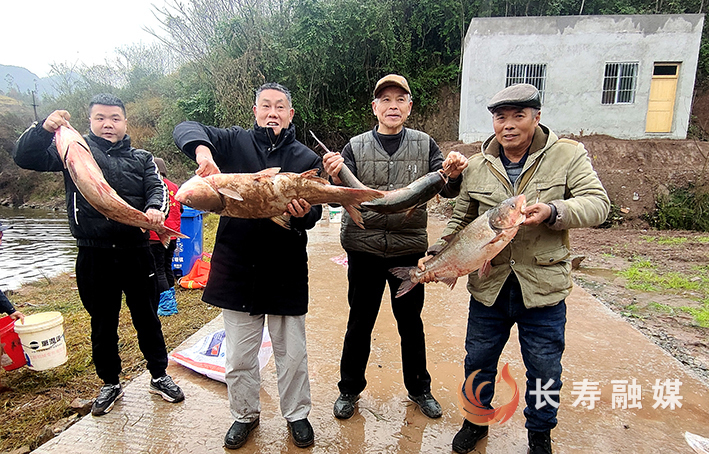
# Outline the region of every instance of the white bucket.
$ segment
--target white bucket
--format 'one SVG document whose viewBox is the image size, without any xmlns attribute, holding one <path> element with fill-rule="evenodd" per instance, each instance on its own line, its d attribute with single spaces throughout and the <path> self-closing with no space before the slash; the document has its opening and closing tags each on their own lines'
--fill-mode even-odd
<svg viewBox="0 0 709 454">
<path fill-rule="evenodd" d="M 339 223 L 341 222 L 342 214 L 342 208 L 341 206 L 339 207 L 329 207 L 329 221 L 333 223 Z"/>
<path fill-rule="evenodd" d="M 46 370 L 63 364 L 68 360 L 63 329 L 63 317 L 60 312 L 45 312 L 31 315 L 24 317 L 24 324 L 17 322 L 13 330 L 19 335 L 28 366 L 31 370 Z"/>
</svg>

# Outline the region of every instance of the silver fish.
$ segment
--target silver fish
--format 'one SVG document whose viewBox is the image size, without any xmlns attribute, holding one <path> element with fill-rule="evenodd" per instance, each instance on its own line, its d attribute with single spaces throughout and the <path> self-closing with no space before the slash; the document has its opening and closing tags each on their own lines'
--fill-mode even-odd
<svg viewBox="0 0 709 454">
<path fill-rule="evenodd" d="M 396 297 L 400 297 L 412 289 L 421 279 L 424 274 L 429 271 L 435 272 L 437 281 L 444 282 L 452 289 L 459 278 L 480 269 L 488 261 L 495 257 L 511 240 L 516 234 L 521 223 L 525 221 L 525 216 L 522 212 L 526 204 L 526 199 L 523 194 L 508 199 L 482 214 L 456 234 L 442 238 L 448 242 L 439 253 L 425 263 L 425 271 L 421 271 L 417 266 L 391 268 L 390 272 L 403 281 L 397 292 Z"/>
</svg>

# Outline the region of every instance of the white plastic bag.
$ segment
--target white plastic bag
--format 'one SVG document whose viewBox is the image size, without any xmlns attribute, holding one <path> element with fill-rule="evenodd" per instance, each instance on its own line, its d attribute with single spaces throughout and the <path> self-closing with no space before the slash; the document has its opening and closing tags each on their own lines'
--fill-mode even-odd
<svg viewBox="0 0 709 454">
<path fill-rule="evenodd" d="M 221 329 L 205 336 L 191 347 L 168 355 L 171 359 L 184 366 L 217 381 L 225 382 L 225 353 L 226 349 L 223 341 L 225 337 L 225 330 Z M 264 327 L 261 346 L 258 355 L 259 365 L 260 371 L 266 365 L 272 353 L 272 346 L 270 336 L 266 327 Z"/>
</svg>

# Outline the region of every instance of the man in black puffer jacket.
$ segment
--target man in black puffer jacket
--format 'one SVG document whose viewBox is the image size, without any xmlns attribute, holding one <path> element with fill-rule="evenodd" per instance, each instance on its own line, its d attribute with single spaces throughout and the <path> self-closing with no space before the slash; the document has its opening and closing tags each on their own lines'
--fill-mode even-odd
<svg viewBox="0 0 709 454">
<path fill-rule="evenodd" d="M 308 447 L 314 442 L 313 430 L 307 418 L 311 408 L 305 335 L 305 316 L 308 306 L 307 230 L 313 227 L 322 215 L 322 206 L 312 206 L 304 199 L 294 200 L 285 209 L 291 216 L 291 229 L 287 230 L 268 219 L 245 219 L 221 217 L 216 238 L 209 279 L 203 295 L 203 301 L 223 309 L 226 353 L 226 375 L 231 413 L 235 421 L 226 434 L 224 443 L 228 449 L 237 449 L 245 443 L 249 434 L 259 424 L 260 408 L 259 398 L 260 384 L 258 354 L 266 314 L 277 368 L 281 411 L 296 447 Z M 258 89 L 253 109 L 256 120 L 254 127 L 248 130 L 236 126 L 226 129 L 207 126 L 191 121 L 178 124 L 173 133 L 176 145 L 199 165 L 196 174 L 203 177 L 222 172 L 233 173 L 255 173 L 267 168 L 279 167 L 281 171 L 299 173 L 321 167 L 321 160 L 315 153 L 296 140 L 290 91 L 278 84 L 268 83 Z"/>
<path fill-rule="evenodd" d="M 15 162 L 22 168 L 40 171 L 63 171 L 66 193 L 67 212 L 72 235 L 77 239 L 78 253 L 76 264 L 77 285 L 82 302 L 91 317 L 91 335 L 93 359 L 97 374 L 105 383 L 92 407 L 92 414 L 98 416 L 108 413 L 123 393 L 119 378 L 121 367 L 118 344 L 118 328 L 122 294 L 125 293 L 132 320 L 138 334 L 139 344 L 152 377 L 149 390 L 170 402 L 184 401 L 183 392 L 166 373 L 167 354 L 160 321 L 157 315 L 158 295 L 154 261 L 149 249 L 148 234 L 139 228 L 122 224 L 108 219 L 91 206 L 78 190 L 62 161 L 53 142 L 54 133 L 63 125 L 67 125 L 71 115 L 65 110 L 57 110 L 41 123 L 35 123 L 23 133 L 16 143 L 13 154 Z M 146 151 L 133 148 L 127 132 L 126 110 L 120 99 L 108 94 L 99 94 L 94 97 L 89 105 L 90 133 L 84 137 L 107 182 L 128 204 L 144 212 L 156 227 L 161 226 L 168 209 L 168 194 L 159 174 L 152 155 Z"/>
</svg>

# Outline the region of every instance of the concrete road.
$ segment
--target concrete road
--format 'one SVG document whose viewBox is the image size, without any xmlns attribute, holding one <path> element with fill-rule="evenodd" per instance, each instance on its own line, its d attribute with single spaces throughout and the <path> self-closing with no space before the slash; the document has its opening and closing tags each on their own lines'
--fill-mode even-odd
<svg viewBox="0 0 709 454">
<path fill-rule="evenodd" d="M 342 422 L 332 416 L 332 405 L 338 394 L 339 362 L 348 311 L 346 269 L 337 259 L 343 252 L 339 244 L 339 224 L 322 223 L 310 232 L 311 305 L 307 320 L 309 363 L 313 407 L 310 417 L 317 438 L 313 447 L 303 450 L 291 444 L 285 422 L 279 410 L 275 368 L 272 358 L 262 372 L 260 425 L 238 452 L 223 449 L 223 438 L 231 423 L 225 386 L 172 362 L 168 371 L 185 392 L 186 401 L 171 405 L 148 393 L 149 373 L 139 376 L 126 387 L 126 394 L 109 415 L 97 418 L 90 415 L 34 452 L 39 453 L 303 453 L 451 453 L 451 441 L 463 421 L 458 408 L 457 390 L 463 381 L 464 342 L 468 299 L 463 278 L 452 292 L 442 284 L 428 284 L 424 313 L 429 369 L 433 379 L 432 390 L 444 409 L 443 418 L 428 420 L 408 398 L 402 380 L 398 335 L 387 295 L 375 328 L 365 390 L 354 417 Z M 693 453 L 683 438 L 686 431 L 709 437 L 709 387 L 692 373 L 578 286 L 568 300 L 567 348 L 563 362 L 564 369 L 558 427 L 552 432 L 554 453 Z M 502 362 L 510 364 L 510 372 L 520 389 L 520 404 L 510 421 L 490 426 L 490 435 L 473 452 L 526 454 L 527 446 L 523 414 L 525 373 L 515 332 L 503 353 Z M 221 326 L 220 316 L 176 349 L 185 348 Z M 500 385 L 495 404 L 508 403 L 512 392 Z M 432 220 L 429 231 L 432 239 L 438 238 L 444 222 Z M 623 397 L 630 397 L 629 404 L 640 404 L 642 408 L 621 408 Z M 626 380 L 631 386 L 611 382 Z M 632 389 L 641 390 L 634 400 Z M 588 383 L 581 393 L 584 380 Z"/>
</svg>

